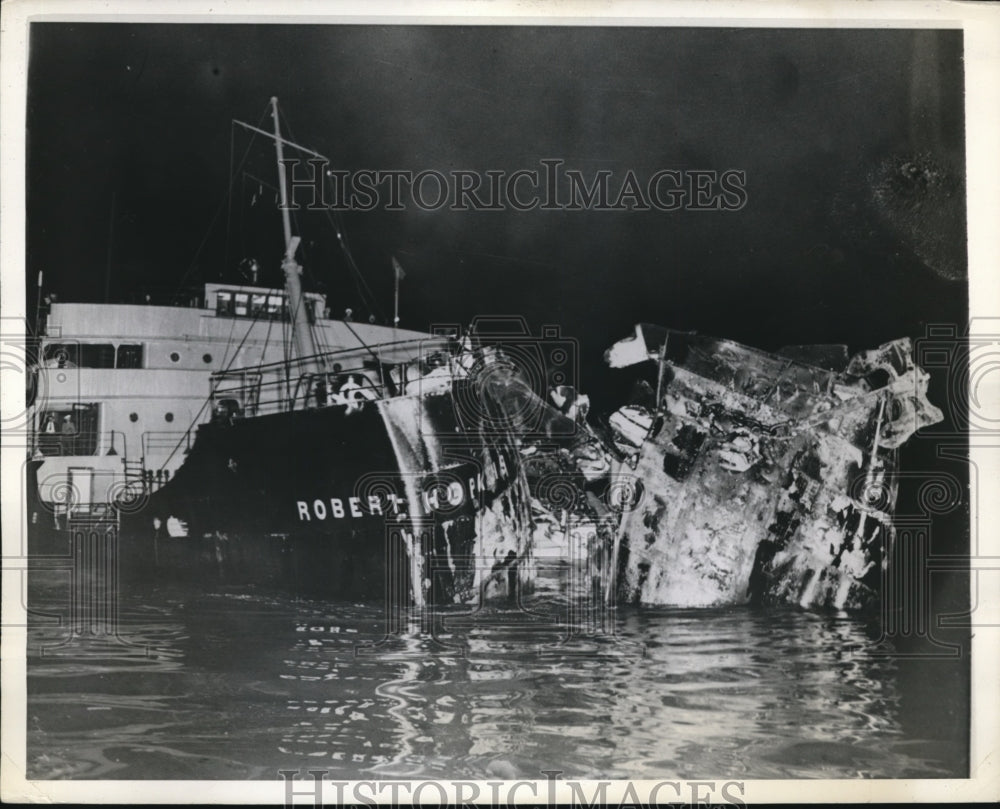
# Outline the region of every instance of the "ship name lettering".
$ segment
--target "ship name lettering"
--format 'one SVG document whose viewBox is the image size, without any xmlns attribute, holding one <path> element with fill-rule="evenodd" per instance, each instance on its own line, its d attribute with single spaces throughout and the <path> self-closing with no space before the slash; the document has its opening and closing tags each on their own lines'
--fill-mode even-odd
<svg viewBox="0 0 1000 809">
<path fill-rule="evenodd" d="M 325 520 L 329 518 L 340 519 L 349 516 L 353 518 L 362 518 L 366 516 L 366 511 L 361 497 L 351 496 L 345 502 L 343 498 L 315 499 L 312 503 L 302 500 L 297 500 L 296 505 L 299 521 Z M 367 498 L 367 515 L 384 515 L 383 505 L 379 496 L 370 494 Z M 400 504 L 404 500 L 395 494 L 390 494 L 386 497 L 392 508 L 393 512 L 398 514 L 400 510 Z M 452 494 L 448 493 L 448 501 L 452 501 Z"/>
<path fill-rule="evenodd" d="M 448 506 L 455 507 L 463 503 L 465 496 L 461 483 L 456 480 L 444 485 L 435 485 L 424 491 L 423 496 L 425 505 L 428 510 L 439 510 L 445 505 L 441 501 L 442 495 Z"/>
</svg>

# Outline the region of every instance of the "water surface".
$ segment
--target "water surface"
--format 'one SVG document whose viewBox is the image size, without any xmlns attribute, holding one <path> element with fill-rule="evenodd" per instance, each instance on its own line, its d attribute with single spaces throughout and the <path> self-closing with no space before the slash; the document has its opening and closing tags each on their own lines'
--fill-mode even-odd
<svg viewBox="0 0 1000 809">
<path fill-rule="evenodd" d="M 379 606 L 308 600 L 243 588 L 182 589 L 163 585 L 119 594 L 116 637 L 33 613 L 28 650 L 28 776 L 37 779 L 277 779 L 279 769 L 329 769 L 329 778 L 544 778 L 541 770 L 560 770 L 565 778 L 824 778 L 963 777 L 966 769 L 965 715 L 948 689 L 963 672 L 961 663 L 892 657 L 876 643 L 871 628 L 849 617 L 782 609 L 684 610 L 621 608 L 603 619 L 611 631 L 599 631 L 601 616 L 578 611 L 570 622 L 568 604 L 548 594 L 528 603 L 530 613 L 510 606 L 444 611 L 402 635 L 385 638 L 386 612 Z M 42 572 L 32 581 L 32 608 L 58 616 L 66 603 L 64 584 Z"/>
</svg>

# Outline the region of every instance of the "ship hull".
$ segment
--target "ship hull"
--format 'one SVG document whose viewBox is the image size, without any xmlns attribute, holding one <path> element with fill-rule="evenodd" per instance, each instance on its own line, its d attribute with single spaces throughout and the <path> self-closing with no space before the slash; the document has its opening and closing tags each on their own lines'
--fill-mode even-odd
<svg viewBox="0 0 1000 809">
<path fill-rule="evenodd" d="M 199 573 L 225 582 L 279 584 L 318 596 L 420 604 L 470 602 L 494 595 L 510 596 L 531 577 L 530 516 L 526 481 L 511 437 L 502 430 L 492 430 L 488 411 L 470 419 L 456 410 L 455 400 L 468 401 L 467 381 L 457 380 L 455 390 L 369 402 L 355 411 L 337 405 L 203 425 L 185 462 L 169 483 L 143 502 L 134 503 L 122 520 L 122 549 L 131 566 L 189 579 Z"/>
</svg>

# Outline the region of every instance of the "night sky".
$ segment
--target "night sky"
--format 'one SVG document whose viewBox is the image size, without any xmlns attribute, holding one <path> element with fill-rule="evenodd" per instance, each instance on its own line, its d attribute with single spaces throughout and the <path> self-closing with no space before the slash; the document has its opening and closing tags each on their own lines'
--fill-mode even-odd
<svg viewBox="0 0 1000 809">
<path fill-rule="evenodd" d="M 517 27 L 97 24 L 44 23 L 31 27 L 28 99 L 28 309 L 34 310 L 36 272 L 44 269 L 46 289 L 67 300 L 127 300 L 221 279 L 236 281 L 240 259 L 258 258 L 267 281 L 280 286 L 281 230 L 274 204 L 273 147 L 231 128 L 232 117 L 258 124 L 272 95 L 278 95 L 291 135 L 344 169 L 535 170 L 543 158 L 557 158 L 588 176 L 601 169 L 647 177 L 659 169 L 745 170 L 747 203 L 740 211 L 384 211 L 343 213 L 344 234 L 377 300 L 376 315 L 392 315 L 392 254 L 403 264 L 402 319 L 408 328 L 467 321 L 480 314 L 523 314 L 533 329 L 553 322 L 582 343 L 583 388 L 604 389 L 603 350 L 641 321 L 724 336 L 767 348 L 810 342 L 842 342 L 857 350 L 902 336 L 920 337 L 927 322 L 966 322 L 962 35 L 960 31 Z M 334 313 L 350 306 L 363 319 L 369 312 L 325 217 L 299 216 L 308 287 L 329 293 Z M 227 204 L 230 165 L 249 148 L 249 158 Z"/>
</svg>

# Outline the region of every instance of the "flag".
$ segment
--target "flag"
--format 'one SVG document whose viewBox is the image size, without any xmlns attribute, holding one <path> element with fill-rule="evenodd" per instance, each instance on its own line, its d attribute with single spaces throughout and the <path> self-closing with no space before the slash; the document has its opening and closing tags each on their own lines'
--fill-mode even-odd
<svg viewBox="0 0 1000 809">
<path fill-rule="evenodd" d="M 405 273 L 403 269 L 395 257 L 393 255 L 392 260 L 392 264 L 395 274 L 395 279 L 399 281 L 405 278 Z"/>
</svg>

